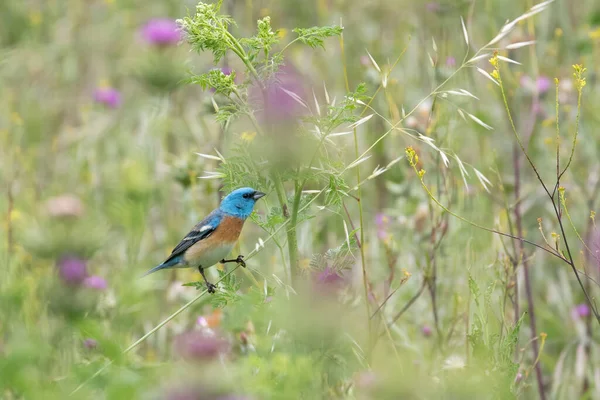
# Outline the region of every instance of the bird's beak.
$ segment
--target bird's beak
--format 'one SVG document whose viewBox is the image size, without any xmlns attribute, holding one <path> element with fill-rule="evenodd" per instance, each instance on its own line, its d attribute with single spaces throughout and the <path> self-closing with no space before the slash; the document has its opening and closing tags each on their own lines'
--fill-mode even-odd
<svg viewBox="0 0 600 400">
<path fill-rule="evenodd" d="M 257 200 L 265 196 L 266 194 L 262 192 L 258 191 L 256 191 L 253 196 L 253 199 L 256 200 Z"/>
</svg>

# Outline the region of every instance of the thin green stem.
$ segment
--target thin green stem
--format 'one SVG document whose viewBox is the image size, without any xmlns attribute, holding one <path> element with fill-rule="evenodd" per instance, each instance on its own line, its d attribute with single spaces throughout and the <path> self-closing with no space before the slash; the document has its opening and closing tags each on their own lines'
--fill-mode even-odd
<svg viewBox="0 0 600 400">
<path fill-rule="evenodd" d="M 289 256 L 290 260 L 291 276 L 292 283 L 294 282 L 295 278 L 299 273 L 297 234 L 297 221 L 302 191 L 302 184 L 298 181 L 295 187 L 295 190 L 290 219 L 291 217 L 290 225 L 287 231 Z"/>
<path fill-rule="evenodd" d="M 358 200 L 360 233 L 360 244 L 361 262 L 366 311 L 366 316 L 368 324 L 368 347 L 367 360 L 370 360 L 372 350 L 371 347 L 373 343 L 372 331 L 371 310 L 369 296 L 369 284 L 364 246 L 365 246 L 364 230 L 364 219 L 361 195 L 360 182 L 361 184 L 360 168 L 355 168 L 357 184 L 357 192 L 356 196 Z M 345 54 L 343 34 L 340 34 L 340 44 L 344 78 L 346 89 L 349 93 L 350 89 L 348 76 L 345 59 Z M 355 157 L 359 159 L 359 149 L 357 131 L 355 126 L 353 130 Z"/>
<path fill-rule="evenodd" d="M 575 134 L 573 138 L 572 147 L 569 159 L 565 167 L 560 174 L 559 179 L 564 175 L 570 166 L 573 158 L 577 140 L 579 128 L 581 109 L 581 103 L 582 91 L 580 88 L 578 91 L 578 97 L 577 110 L 576 121 Z"/>
</svg>

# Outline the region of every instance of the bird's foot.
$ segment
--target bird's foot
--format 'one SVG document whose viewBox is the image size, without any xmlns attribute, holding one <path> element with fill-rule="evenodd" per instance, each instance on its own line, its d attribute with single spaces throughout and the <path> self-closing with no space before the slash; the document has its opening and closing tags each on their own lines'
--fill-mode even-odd
<svg viewBox="0 0 600 400">
<path fill-rule="evenodd" d="M 244 260 L 244 256 L 240 255 L 238 255 L 237 259 L 236 257 L 236 262 L 244 268 L 246 268 L 246 264 Z"/>
<path fill-rule="evenodd" d="M 206 282 L 208 293 L 213 294 L 217 291 L 216 290 L 217 286 L 216 285 L 209 282 Z"/>
<path fill-rule="evenodd" d="M 227 259 L 223 259 L 219 262 L 222 264 L 233 262 L 235 262 L 245 268 L 246 266 L 246 264 L 244 260 L 244 256 L 242 255 L 237 255 L 239 256 L 235 259 L 225 260 Z"/>
<path fill-rule="evenodd" d="M 216 285 L 209 282 L 206 277 L 204 273 L 204 269 L 200 266 L 198 269 L 204 280 L 206 284 L 208 293 L 213 294 L 216 292 Z"/>
</svg>

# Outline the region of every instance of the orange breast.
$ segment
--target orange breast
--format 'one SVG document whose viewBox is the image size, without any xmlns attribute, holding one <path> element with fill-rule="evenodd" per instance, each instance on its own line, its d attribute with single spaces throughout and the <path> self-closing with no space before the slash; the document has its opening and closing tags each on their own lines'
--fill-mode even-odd
<svg viewBox="0 0 600 400">
<path fill-rule="evenodd" d="M 219 241 L 228 242 L 234 242 L 238 239 L 244 224 L 244 220 L 235 217 L 225 216 L 221 221 L 217 229 L 212 234 L 209 239 L 215 239 Z"/>
<path fill-rule="evenodd" d="M 225 216 L 222 220 L 217 229 L 207 238 L 196 243 L 188 249 L 185 255 L 185 260 L 195 265 L 197 261 L 207 267 L 213 264 L 227 255 L 230 251 L 233 245 L 238 239 L 245 221 L 238 218 Z"/>
</svg>

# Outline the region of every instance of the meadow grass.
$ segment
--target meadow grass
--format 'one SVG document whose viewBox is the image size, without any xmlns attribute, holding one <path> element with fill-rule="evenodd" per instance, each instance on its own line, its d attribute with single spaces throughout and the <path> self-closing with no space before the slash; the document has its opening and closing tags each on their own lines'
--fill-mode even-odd
<svg viewBox="0 0 600 400">
<path fill-rule="evenodd" d="M 595 217 L 600 176 L 597 139 L 600 8 L 592 0 L 572 4 L 564 1 L 402 2 L 257 1 L 205 3 L 169 0 L 38 1 L 0 3 L 0 163 L 2 227 L 0 300 L 0 399 L 125 398 L 189 399 L 396 398 L 592 399 L 600 396 L 598 288 L 600 238 Z M 168 270 L 140 279 L 142 272 L 159 263 L 196 222 L 217 206 L 224 193 L 241 186 L 251 186 L 268 193 L 249 220 L 234 253 L 246 255 L 248 268 L 217 266 L 207 272 L 220 287 L 212 296 L 195 270 Z"/>
</svg>

